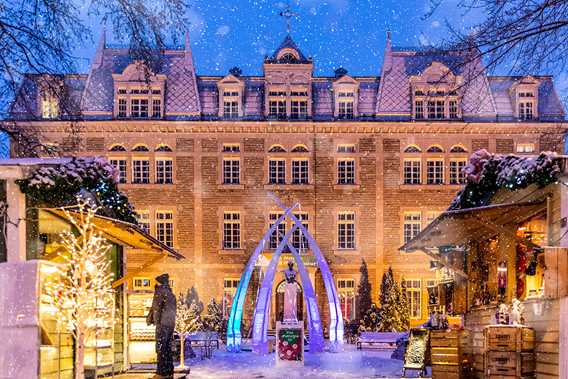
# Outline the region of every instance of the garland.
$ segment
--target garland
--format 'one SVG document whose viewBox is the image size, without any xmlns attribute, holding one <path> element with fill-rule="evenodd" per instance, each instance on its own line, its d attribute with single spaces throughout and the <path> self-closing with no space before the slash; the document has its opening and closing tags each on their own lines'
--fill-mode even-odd
<svg viewBox="0 0 568 379">
<path fill-rule="evenodd" d="M 18 180 L 17 183 L 23 193 L 29 196 L 42 205 L 57 207 L 72 205 L 76 204 L 78 195 L 84 198 L 91 198 L 99 207 L 98 214 L 119 220 L 137 224 L 136 215 L 125 194 L 119 191 L 117 184 L 118 173 L 112 165 L 102 158 L 73 158 L 68 162 L 53 166 L 43 166 L 33 171 L 24 179 Z"/>
<path fill-rule="evenodd" d="M 469 164 L 463 169 L 467 179 L 464 189 L 460 190 L 450 206 L 449 210 L 465 209 L 487 205 L 494 194 L 500 189 L 505 189 L 513 191 L 525 188 L 534 183 L 540 188 L 556 182 L 560 172 L 555 153 L 544 152 L 535 157 L 521 157 L 513 155 L 504 156 L 491 154 L 484 149 L 472 153 Z"/>
</svg>

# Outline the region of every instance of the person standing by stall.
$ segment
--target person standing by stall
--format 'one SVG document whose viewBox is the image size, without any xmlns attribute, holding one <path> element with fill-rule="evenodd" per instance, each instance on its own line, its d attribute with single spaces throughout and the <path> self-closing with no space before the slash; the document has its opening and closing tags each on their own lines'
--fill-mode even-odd
<svg viewBox="0 0 568 379">
<path fill-rule="evenodd" d="M 175 327 L 176 311 L 176 299 L 169 285 L 169 275 L 165 273 L 155 278 L 156 282 L 155 290 L 152 305 L 147 320 L 148 325 L 156 325 L 156 342 L 157 364 L 156 375 L 152 378 L 157 379 L 173 379 L 174 367 L 172 351 L 173 336 Z"/>
</svg>

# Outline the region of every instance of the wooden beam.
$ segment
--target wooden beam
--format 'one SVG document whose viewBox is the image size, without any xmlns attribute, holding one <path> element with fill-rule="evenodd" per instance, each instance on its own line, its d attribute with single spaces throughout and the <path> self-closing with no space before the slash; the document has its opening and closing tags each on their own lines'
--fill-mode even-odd
<svg viewBox="0 0 568 379">
<path fill-rule="evenodd" d="M 147 268 L 165 257 L 169 254 L 163 253 L 149 261 L 135 270 L 128 273 L 121 278 L 112 283 L 112 288 L 117 288 L 128 280 L 137 275 Z"/>
<path fill-rule="evenodd" d="M 446 259 L 441 255 L 432 253 L 425 249 L 419 249 L 419 251 L 421 251 L 427 255 L 438 261 L 444 266 L 448 267 L 459 275 L 466 279 L 468 278 L 468 275 L 462 270 L 448 263 Z"/>
</svg>

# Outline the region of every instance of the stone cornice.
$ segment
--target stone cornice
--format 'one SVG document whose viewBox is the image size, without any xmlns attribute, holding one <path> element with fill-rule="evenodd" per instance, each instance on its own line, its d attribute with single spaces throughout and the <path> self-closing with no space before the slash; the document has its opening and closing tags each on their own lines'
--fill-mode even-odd
<svg viewBox="0 0 568 379">
<path fill-rule="evenodd" d="M 568 124 L 564 122 L 512 123 L 494 123 L 438 122 L 434 123 L 422 122 L 342 122 L 284 122 L 250 121 L 229 122 L 223 121 L 174 121 L 168 120 L 128 121 L 106 120 L 104 121 L 27 121 L 17 122 L 21 129 L 29 129 L 37 132 L 48 133 L 68 133 L 71 126 L 80 133 L 110 133 L 114 132 L 131 133 L 150 132 L 173 133 L 285 133 L 376 134 L 523 134 L 562 133 L 568 131 Z"/>
</svg>

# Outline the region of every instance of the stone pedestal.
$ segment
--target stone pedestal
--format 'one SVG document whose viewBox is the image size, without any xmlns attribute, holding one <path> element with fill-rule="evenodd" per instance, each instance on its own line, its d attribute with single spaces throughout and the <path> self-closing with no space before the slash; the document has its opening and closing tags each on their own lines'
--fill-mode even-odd
<svg viewBox="0 0 568 379">
<path fill-rule="evenodd" d="M 303 322 L 299 321 L 300 322 L 277 322 L 276 331 L 276 366 L 303 366 L 304 362 L 304 331 Z"/>
</svg>

